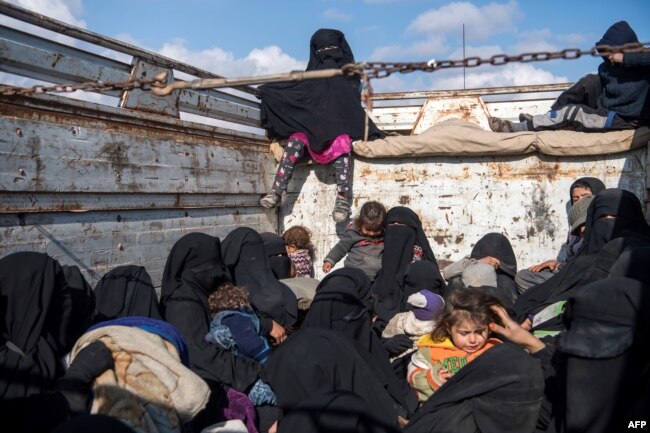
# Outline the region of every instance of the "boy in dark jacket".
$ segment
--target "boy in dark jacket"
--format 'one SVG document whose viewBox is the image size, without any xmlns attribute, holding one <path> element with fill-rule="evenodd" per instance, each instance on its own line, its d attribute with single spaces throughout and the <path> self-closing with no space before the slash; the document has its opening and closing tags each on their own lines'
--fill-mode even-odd
<svg viewBox="0 0 650 433">
<path fill-rule="evenodd" d="M 490 128 L 496 132 L 515 132 L 565 129 L 588 132 L 631 129 L 650 124 L 650 101 L 648 97 L 650 86 L 650 51 L 625 52 L 621 49 L 609 51 L 606 47 L 618 47 L 625 46 L 625 50 L 642 46 L 633 30 L 626 21 L 619 21 L 611 26 L 595 45 L 600 48 L 604 60 L 599 66 L 597 75 L 591 74 L 584 77 L 569 89 L 561 94 L 548 112 L 542 115 L 534 115 L 520 114 L 520 122 L 513 122 L 498 118 L 490 118 Z"/>
</svg>

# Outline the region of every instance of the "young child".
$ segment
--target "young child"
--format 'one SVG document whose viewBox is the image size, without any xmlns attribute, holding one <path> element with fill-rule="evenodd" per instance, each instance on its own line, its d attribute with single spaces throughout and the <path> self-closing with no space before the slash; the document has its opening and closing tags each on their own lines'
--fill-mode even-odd
<svg viewBox="0 0 650 433">
<path fill-rule="evenodd" d="M 325 258 L 322 267 L 323 272 L 329 272 L 336 263 L 346 256 L 344 267 L 357 268 L 365 272 L 372 281 L 381 267 L 381 261 L 384 245 L 383 236 L 386 218 L 386 210 L 382 203 L 375 201 L 369 201 L 363 205 L 358 216 L 350 225 L 339 242 L 332 248 Z"/>
<path fill-rule="evenodd" d="M 237 355 L 249 358 L 261 363 L 265 363 L 272 352 L 270 345 L 264 336 L 260 335 L 260 328 L 259 319 L 250 305 L 248 299 L 249 292 L 245 287 L 239 286 L 226 282 L 208 297 L 208 303 L 213 317 L 209 331 L 205 338 L 208 343 L 215 344 L 224 349 L 229 350 Z"/>
<path fill-rule="evenodd" d="M 416 348 L 417 341 L 423 336 L 432 332 L 436 324 L 436 321 L 442 312 L 445 304 L 444 299 L 439 295 L 425 289 L 423 289 L 409 296 L 406 302 L 412 310 L 409 311 L 397 313 L 388 323 L 382 332 L 382 338 L 389 338 L 399 335 L 406 335 L 413 340 L 413 347 L 392 358 L 391 361 L 413 352 Z"/>
<path fill-rule="evenodd" d="M 310 234 L 308 230 L 302 226 L 293 226 L 284 232 L 282 236 L 285 242 L 288 255 L 294 265 L 295 273 L 292 277 L 307 277 L 314 278 L 313 259 L 313 247 L 311 243 Z"/>
<path fill-rule="evenodd" d="M 490 337 L 489 323 L 500 323 L 499 319 L 490 306 L 502 306 L 501 302 L 495 297 L 489 294 L 481 288 L 461 288 L 453 291 L 447 299 L 443 310 L 432 333 L 421 338 L 417 343 L 418 349 L 413 355 L 408 367 L 408 382 L 416 392 L 420 401 L 425 401 L 439 389 L 443 384 L 463 367 L 480 355 L 501 341 Z"/>
</svg>

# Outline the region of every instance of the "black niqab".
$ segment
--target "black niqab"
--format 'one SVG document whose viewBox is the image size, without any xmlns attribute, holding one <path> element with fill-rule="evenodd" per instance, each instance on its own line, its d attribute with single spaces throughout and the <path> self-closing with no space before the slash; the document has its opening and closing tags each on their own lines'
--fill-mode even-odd
<svg viewBox="0 0 650 433">
<path fill-rule="evenodd" d="M 509 343 L 503 343 L 490 349 L 460 370 L 423 404 L 404 429 L 404 433 L 470 432 L 493 433 L 509 433 L 532 432 L 536 424 L 544 390 L 544 382 L 540 363 L 521 348 Z"/>
<path fill-rule="evenodd" d="M 588 285 L 569 300 L 565 316 L 567 330 L 560 335 L 558 349 L 564 356 L 562 370 L 564 406 L 556 411 L 560 416 L 560 431 L 580 431 L 599 432 L 622 431 L 628 429 L 630 420 L 645 419 L 650 405 L 650 379 L 648 375 L 650 361 L 647 355 L 647 348 L 650 343 L 650 286 L 629 278 L 614 277 Z"/>
<path fill-rule="evenodd" d="M 328 329 L 309 328 L 301 330 L 292 335 L 274 351 L 269 360 L 263 367 L 262 377 L 272 388 L 276 394 L 278 405 L 285 413 L 289 413 L 302 403 L 313 397 L 334 391 L 349 391 L 358 395 L 372 410 L 373 415 L 383 424 L 397 426 L 397 413 L 393 401 L 371 367 L 366 362 L 353 342 L 338 332 Z"/>
<path fill-rule="evenodd" d="M 0 382 L 0 399 L 10 399 L 24 397 L 51 389 L 55 380 L 64 372 L 61 360 L 84 330 L 94 309 L 94 299 L 92 291 L 78 279 L 73 281 L 74 269 L 69 269 L 71 275 L 69 284 L 59 263 L 45 254 L 33 252 L 12 253 L 0 260 L 0 298 L 2 302 L 0 364 L 2 375 Z"/>
<path fill-rule="evenodd" d="M 585 225 L 584 240 L 579 255 L 595 254 L 606 244 L 617 237 L 626 236 L 632 236 L 641 237 L 650 240 L 650 227 L 644 218 L 640 201 L 637 196 L 626 190 L 613 188 L 602 191 L 596 195 L 588 207 Z M 605 218 L 608 216 L 615 216 L 615 218 Z"/>
<path fill-rule="evenodd" d="M 297 299 L 294 293 L 283 283 L 277 280 L 273 273 L 267 258 L 262 238 L 255 230 L 245 227 L 239 227 L 229 233 L 223 241 L 221 246 L 224 263 L 228 268 L 231 280 L 236 284 L 245 286 L 249 291 L 249 301 L 256 310 L 285 327 L 291 327 L 297 320 Z"/>
<path fill-rule="evenodd" d="M 144 267 L 133 265 L 117 266 L 104 275 L 95 286 L 95 293 L 97 300 L 97 310 L 101 320 L 108 320 L 121 317 L 134 316 L 146 317 L 158 320 L 162 320 L 158 307 L 158 299 L 150 276 Z"/>
<path fill-rule="evenodd" d="M 350 268 L 342 268 L 334 271 L 321 281 L 301 329 L 315 328 L 336 330 L 353 342 L 374 372 L 375 376 L 382 383 L 393 398 L 406 412 L 402 414 L 406 417 L 417 408 L 417 401 L 414 394 L 403 378 L 398 378 L 390 364 L 389 356 L 372 328 L 371 313 L 373 301 L 370 288 L 370 280 L 364 272 L 358 269 Z"/>
<path fill-rule="evenodd" d="M 360 102 L 360 82 L 358 78 L 338 77 L 322 79 L 312 79 L 303 81 L 265 84 L 259 87 L 261 94 L 261 111 L 262 125 L 272 137 L 286 138 L 295 133 L 302 132 L 308 136 L 310 148 L 317 153 L 322 153 L 333 139 L 342 134 L 348 134 L 353 141 L 363 138 L 366 114 Z M 342 32 L 330 29 L 320 29 L 313 34 L 310 43 L 310 59 L 306 70 L 340 69 L 343 65 L 354 62 L 353 54 Z M 383 133 L 376 127 L 372 120 L 368 119 L 369 127 L 369 138 L 383 137 Z"/>
<path fill-rule="evenodd" d="M 404 302 L 410 295 L 423 290 L 428 290 L 434 293 L 442 295 L 446 287 L 446 283 L 436 263 L 425 261 L 418 261 L 407 265 L 404 276 L 404 289 L 403 296 Z"/>
<path fill-rule="evenodd" d="M 191 369 L 209 383 L 214 396 L 218 395 L 217 389 L 225 384 L 243 392 L 247 390 L 258 379 L 259 364 L 243 357 L 239 357 L 206 342 L 204 338 L 209 330 L 211 320 L 208 302 L 208 296 L 217 289 L 222 282 L 226 281 L 227 274 L 221 258 L 220 242 L 218 238 L 202 233 L 190 233 L 180 238 L 173 246 L 167 259 L 163 275 L 160 309 L 165 321 L 176 327 L 183 337 L 187 345 Z M 216 419 L 208 419 L 203 422 L 216 422 Z"/>
<path fill-rule="evenodd" d="M 288 256 L 285 242 L 282 236 L 269 232 L 265 232 L 260 234 L 263 241 L 264 247 L 273 273 L 278 280 L 289 278 L 291 277 L 291 260 Z"/>
</svg>

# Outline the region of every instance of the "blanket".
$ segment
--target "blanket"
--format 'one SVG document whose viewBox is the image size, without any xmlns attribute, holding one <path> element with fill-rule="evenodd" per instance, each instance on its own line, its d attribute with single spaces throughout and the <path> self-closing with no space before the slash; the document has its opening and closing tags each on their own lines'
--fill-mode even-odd
<svg viewBox="0 0 650 433">
<path fill-rule="evenodd" d="M 72 351 L 72 359 L 87 345 L 99 339 L 111 350 L 115 363 L 114 369 L 106 371 L 97 378 L 94 385 L 94 397 L 91 412 L 113 416 L 125 422 L 137 431 L 147 433 L 180 432 L 183 424 L 189 421 L 207 404 L 210 393 L 208 386 L 201 378 L 182 364 L 179 355 L 173 345 L 157 335 L 138 328 L 122 326 L 107 326 L 87 332 L 77 342 Z"/>
<path fill-rule="evenodd" d="M 498 133 L 485 130 L 475 123 L 453 119 L 436 124 L 417 135 L 403 136 L 388 136 L 384 138 L 366 142 L 360 141 L 354 143 L 353 151 L 356 155 L 368 158 L 447 156 L 468 156 L 520 155 L 536 152 L 552 156 L 574 156 L 614 154 L 645 146 L 650 143 L 650 127 L 644 127 L 634 130 L 624 130 L 601 133 L 589 133 L 563 130 L 557 131 L 531 131 L 512 133 Z"/>
</svg>

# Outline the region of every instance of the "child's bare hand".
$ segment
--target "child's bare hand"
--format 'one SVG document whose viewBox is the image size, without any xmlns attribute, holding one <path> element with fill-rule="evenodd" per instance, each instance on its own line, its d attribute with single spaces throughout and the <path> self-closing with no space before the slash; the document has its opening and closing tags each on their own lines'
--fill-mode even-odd
<svg viewBox="0 0 650 433">
<path fill-rule="evenodd" d="M 272 328 L 269 334 L 273 341 L 273 345 L 278 345 L 285 341 L 287 336 L 285 328 L 281 325 L 273 320 L 272 323 Z"/>
<path fill-rule="evenodd" d="M 446 369 L 442 369 L 438 371 L 438 378 L 440 379 L 441 383 L 444 383 L 453 376 L 453 373 L 450 372 Z"/>
<path fill-rule="evenodd" d="M 499 269 L 500 265 L 500 261 L 498 259 L 491 256 L 487 256 L 477 260 L 477 262 L 485 263 L 489 264 L 495 268 L 495 269 Z"/>
<path fill-rule="evenodd" d="M 323 261 L 322 271 L 326 273 L 330 271 L 332 267 L 332 263 L 327 261 L 325 261 L 324 263 Z"/>
</svg>

